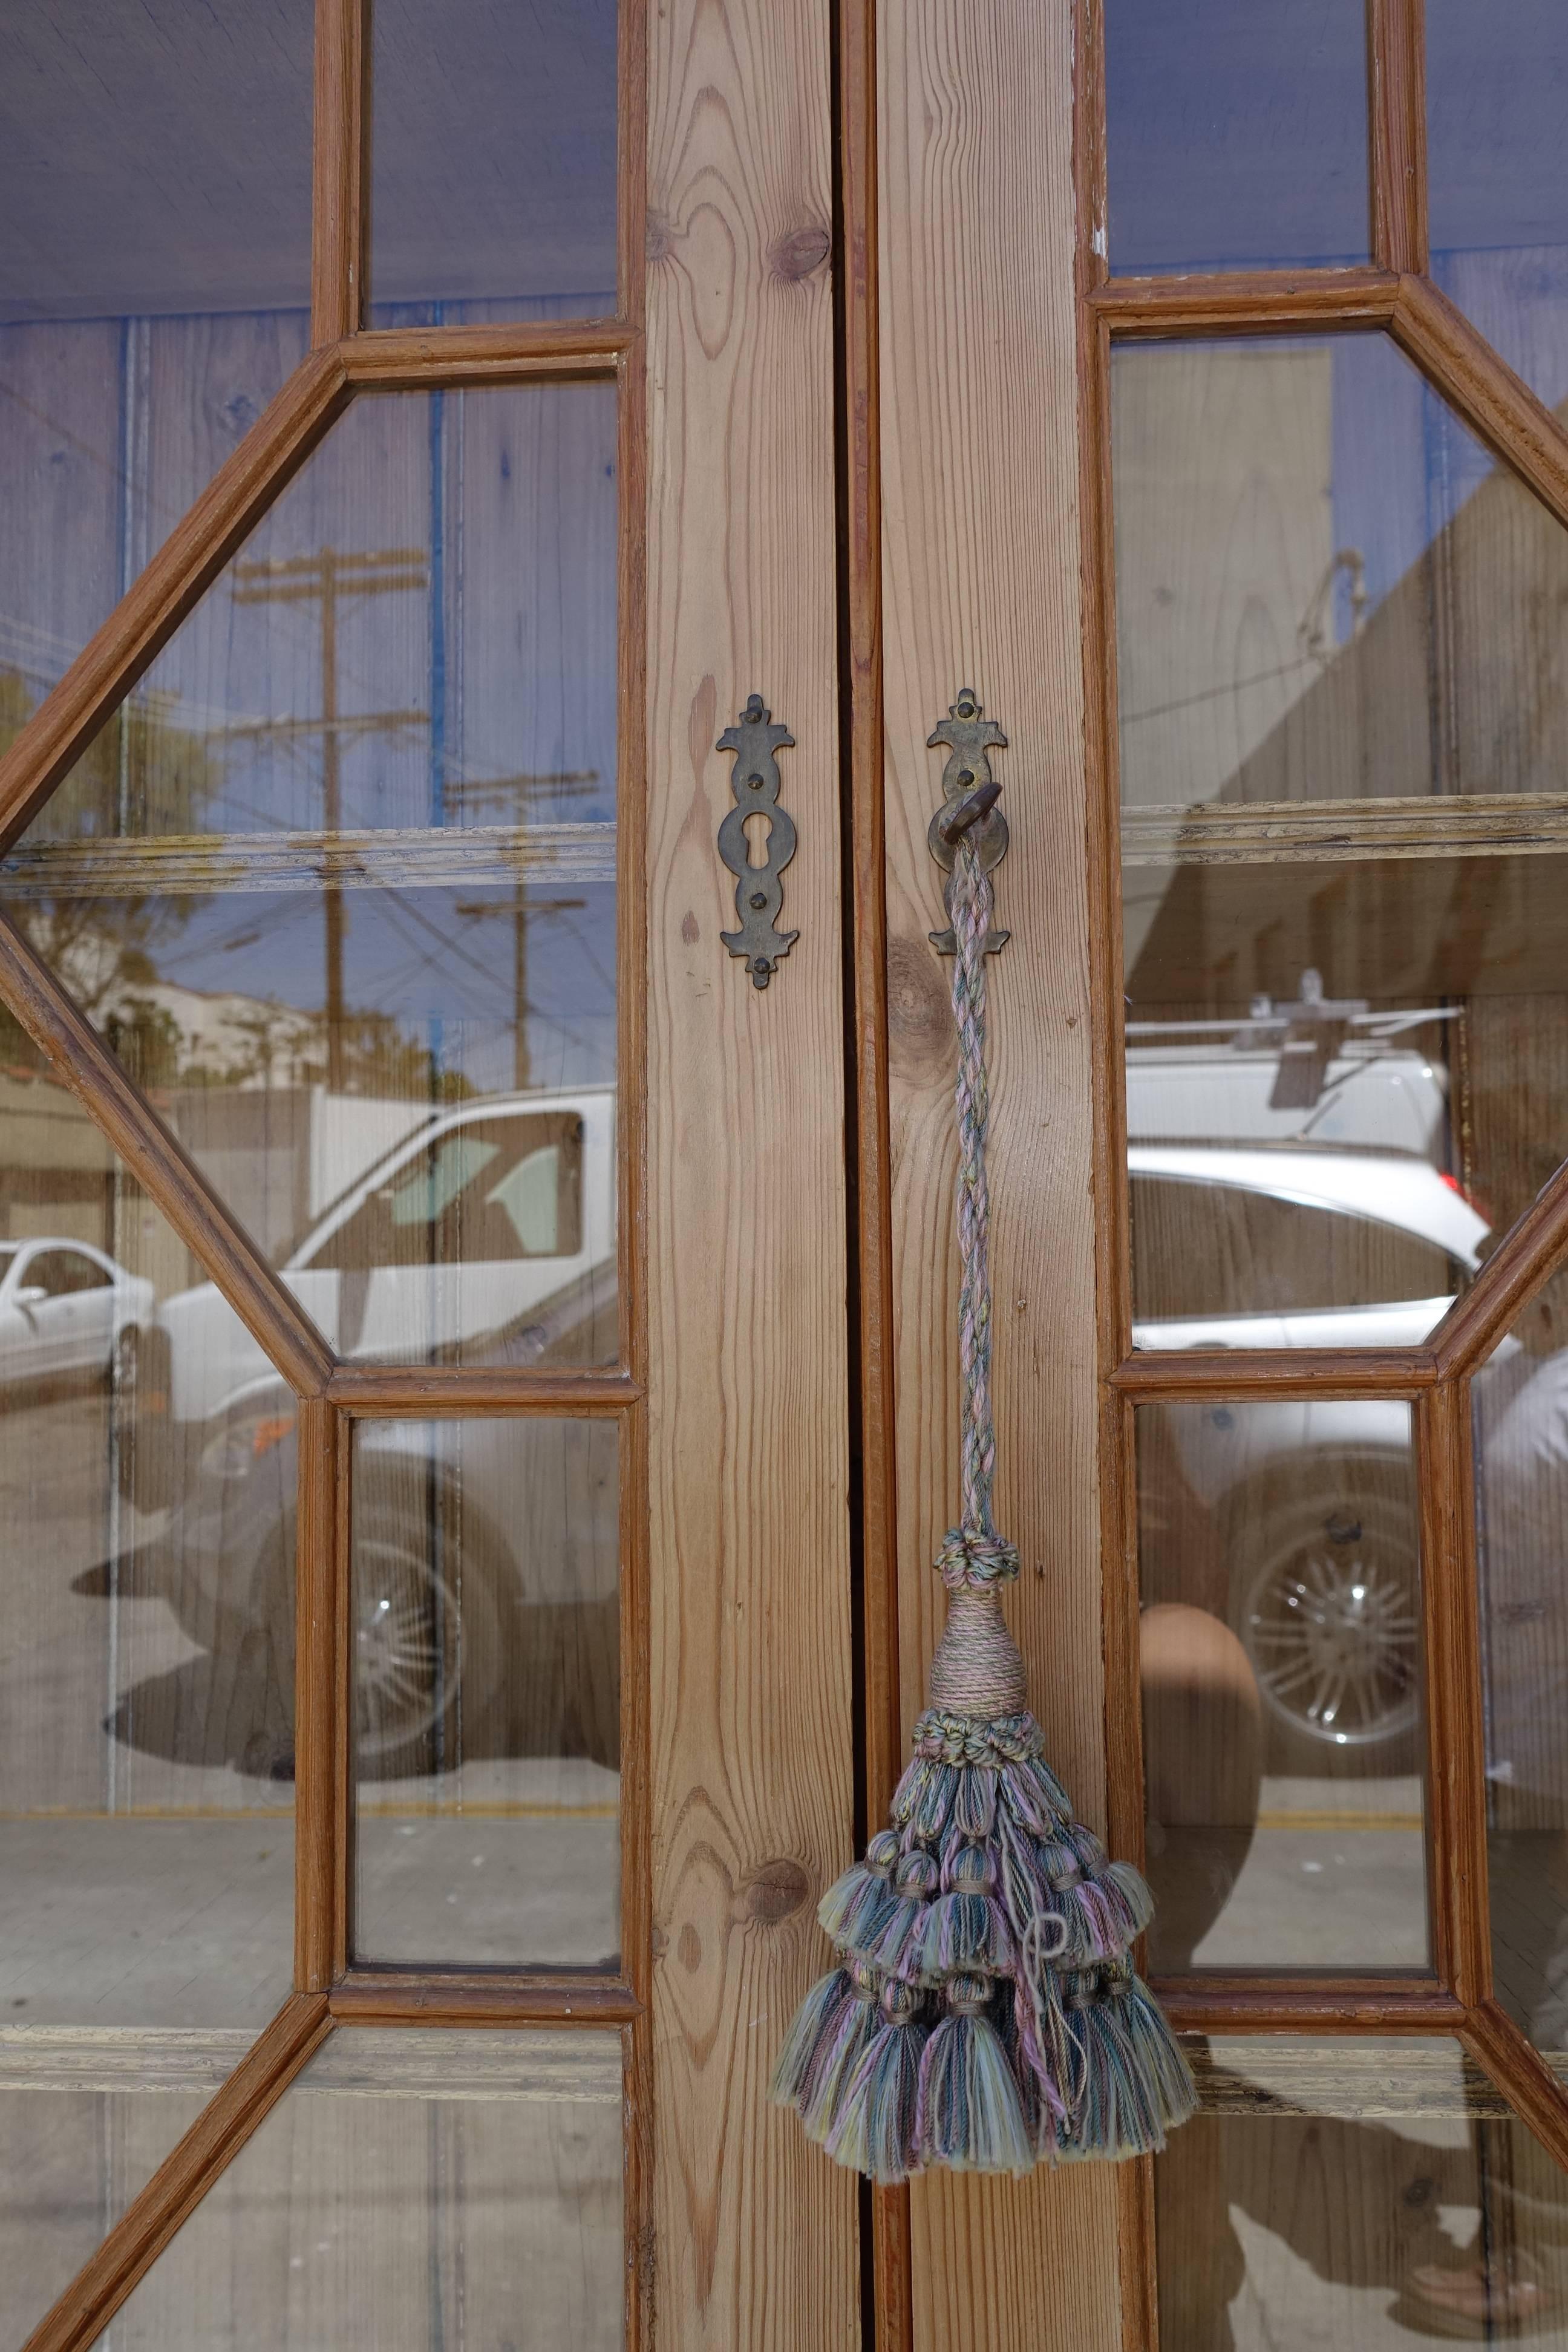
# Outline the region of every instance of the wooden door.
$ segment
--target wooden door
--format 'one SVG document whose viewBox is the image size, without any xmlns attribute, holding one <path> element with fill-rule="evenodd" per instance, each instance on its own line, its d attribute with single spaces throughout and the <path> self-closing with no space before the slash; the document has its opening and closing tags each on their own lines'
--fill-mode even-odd
<svg viewBox="0 0 1568 2352">
<path fill-rule="evenodd" d="M 1338 0 L 1321 12 L 735 0 L 504 10 L 283 0 L 231 28 L 183 4 L 144 26 L 17 5 L 5 31 L 28 98 L 0 173 L 16 281 L 1 316 L 0 1309 L 40 1243 L 113 1269 L 104 1364 L 0 1391 L 11 1573 L 0 1611 L 0 2329 L 26 2352 L 348 2342 L 971 2352 L 1351 2343 L 1565 2330 L 1559 1375 L 1567 1084 L 1559 955 L 1568 238 L 1544 156 L 1567 60 L 1546 14 L 1492 43 L 1432 0 Z M 952 1037 L 927 827 L 940 788 L 930 733 L 966 687 L 1007 735 L 993 1034 L 999 1514 L 1024 1558 L 1010 1612 L 1054 1765 L 1161 1898 L 1146 1958 L 1197 2069 L 1205 2110 L 1156 2162 L 868 2189 L 825 2159 L 765 2095 L 785 2021 L 825 1960 L 815 1903 L 887 1807 L 940 1625 L 932 1553 L 957 1492 Z M 781 888 L 755 818 L 724 858 L 754 773 L 796 837 Z"/>
</svg>

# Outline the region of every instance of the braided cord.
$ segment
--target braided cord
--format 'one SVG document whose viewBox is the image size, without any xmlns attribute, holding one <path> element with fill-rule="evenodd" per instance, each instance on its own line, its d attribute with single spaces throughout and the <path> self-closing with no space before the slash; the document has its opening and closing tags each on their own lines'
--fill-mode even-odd
<svg viewBox="0 0 1568 2352">
<path fill-rule="evenodd" d="M 985 946 L 993 906 L 993 887 L 967 837 L 957 846 L 950 902 L 955 942 L 952 998 L 960 1045 L 955 1095 L 960 1147 L 957 1216 L 961 1272 L 959 1333 L 963 1395 L 962 1533 L 994 1543 L 992 1507 L 995 1436 L 991 1394 L 992 1305 L 988 1259 L 989 1210 L 985 1153 L 989 1114 L 988 1087 L 984 1057 L 986 1006 Z"/>
</svg>

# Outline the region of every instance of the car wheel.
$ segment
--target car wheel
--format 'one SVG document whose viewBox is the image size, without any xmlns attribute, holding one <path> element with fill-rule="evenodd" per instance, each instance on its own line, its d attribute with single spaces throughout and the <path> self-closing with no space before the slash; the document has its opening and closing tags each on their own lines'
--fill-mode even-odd
<svg viewBox="0 0 1568 2352">
<path fill-rule="evenodd" d="M 1265 1709 L 1293 1746 L 1342 1751 L 1377 1748 L 1409 1738 L 1420 1718 L 1421 1633 L 1418 1560 L 1414 1527 L 1393 1499 L 1370 1495 L 1340 1499 L 1330 1507 L 1304 1502 L 1269 1515 L 1233 1579 L 1233 1623 L 1253 1667 Z"/>
<path fill-rule="evenodd" d="M 403 1513 L 382 1508 L 354 1514 L 354 1705 L 356 1757 L 360 1772 L 373 1776 L 450 1769 L 482 1743 L 500 1666 L 498 1613 L 489 1578 L 466 1559 L 460 1578 L 449 1578 L 429 1559 L 423 1537 L 412 1535 Z"/>
</svg>

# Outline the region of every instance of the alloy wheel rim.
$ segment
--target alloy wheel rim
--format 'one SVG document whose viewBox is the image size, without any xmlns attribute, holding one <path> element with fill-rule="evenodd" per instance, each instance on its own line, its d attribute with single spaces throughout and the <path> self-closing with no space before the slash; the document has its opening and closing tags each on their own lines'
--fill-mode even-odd
<svg viewBox="0 0 1568 2352">
<path fill-rule="evenodd" d="M 388 1753 L 426 1734 L 453 1710 L 461 1688 L 463 1664 L 460 1614 L 455 1597 L 444 1580 L 395 1544 L 372 1540 L 356 1545 L 355 1701 L 356 1742 L 362 1757 Z"/>
<path fill-rule="evenodd" d="M 1267 1706 L 1291 1727 L 1326 1744 L 1347 1748 L 1385 1740 L 1413 1727 L 1419 1716 L 1419 1605 L 1414 1566 L 1398 1553 L 1368 1544 L 1359 1526 L 1348 1538 L 1335 1541 L 1327 1531 L 1265 1563 L 1254 1580 L 1243 1614 L 1242 1637 Z"/>
</svg>

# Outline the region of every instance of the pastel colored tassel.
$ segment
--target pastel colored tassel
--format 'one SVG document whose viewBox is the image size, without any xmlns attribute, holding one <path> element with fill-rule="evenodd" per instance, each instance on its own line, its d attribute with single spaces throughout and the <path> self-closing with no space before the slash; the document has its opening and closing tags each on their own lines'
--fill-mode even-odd
<svg viewBox="0 0 1568 2352">
<path fill-rule="evenodd" d="M 965 835 L 957 846 L 950 904 L 956 946 L 952 995 L 959 1031 L 960 1353 L 963 1389 L 963 1515 L 936 1561 L 949 1593 L 948 1619 L 930 1672 L 928 1701 L 885 1828 L 822 1899 L 818 1918 L 844 1963 L 808 1992 L 780 2051 L 772 2090 L 837 2161 L 890 2184 L 930 2166 L 1018 2174 L 1037 2163 L 1124 2158 L 1153 2151 L 1197 2104 L 1186 2060 L 1129 1957 L 1153 1913 L 1146 1883 L 1080 1822 L 1043 1754 L 1043 1735 L 1026 1705 L 1025 1666 L 1002 1614 L 999 1588 L 1017 1576 L 1017 1551 L 997 1535 L 990 1514 L 995 1446 L 990 1386 L 984 944 L 990 926 L 991 884 Z M 996 788 L 984 778 L 960 808 L 994 802 Z"/>
<path fill-rule="evenodd" d="M 919 2168 L 917 2122 L 922 2055 L 927 2043 L 920 1994 L 907 1985 L 889 1984 L 882 1996 L 883 2020 L 844 2091 L 836 2122 L 823 2143 L 833 2158 L 884 2185 L 896 2185 Z"/>
</svg>

